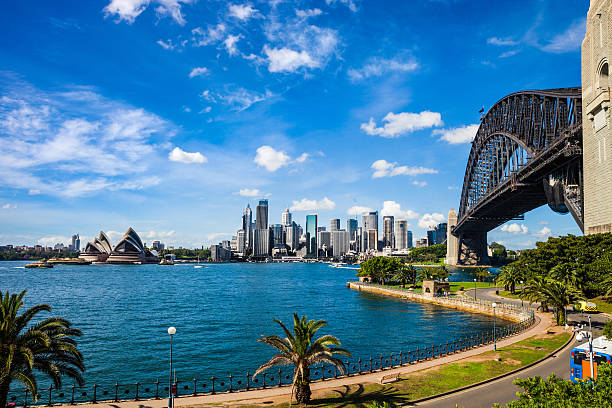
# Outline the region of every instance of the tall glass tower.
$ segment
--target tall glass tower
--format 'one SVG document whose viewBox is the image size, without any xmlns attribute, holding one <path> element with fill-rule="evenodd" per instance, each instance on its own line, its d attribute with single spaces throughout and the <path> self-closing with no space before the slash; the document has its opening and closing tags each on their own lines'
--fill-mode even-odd
<svg viewBox="0 0 612 408">
<path fill-rule="evenodd" d="M 310 214 L 306 216 L 306 233 L 307 256 L 312 257 L 317 257 L 318 253 L 317 239 L 318 223 L 318 214 Z"/>
<path fill-rule="evenodd" d="M 256 225 L 255 229 L 268 229 L 268 200 L 262 199 L 264 200 L 260 200 L 258 205 L 256 208 Z"/>
</svg>

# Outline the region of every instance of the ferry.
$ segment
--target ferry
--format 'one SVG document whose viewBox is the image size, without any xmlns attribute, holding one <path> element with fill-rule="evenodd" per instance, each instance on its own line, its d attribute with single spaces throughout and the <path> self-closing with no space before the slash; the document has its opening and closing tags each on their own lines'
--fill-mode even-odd
<svg viewBox="0 0 612 408">
<path fill-rule="evenodd" d="M 166 254 L 163 259 L 159 262 L 159 265 L 174 265 L 176 260 L 176 258 L 175 254 Z"/>
<path fill-rule="evenodd" d="M 37 268 L 53 268 L 53 264 L 49 263 L 45 260 L 41 260 L 36 262 L 30 263 L 25 265 L 25 268 L 30 268 L 28 269 Z"/>
</svg>

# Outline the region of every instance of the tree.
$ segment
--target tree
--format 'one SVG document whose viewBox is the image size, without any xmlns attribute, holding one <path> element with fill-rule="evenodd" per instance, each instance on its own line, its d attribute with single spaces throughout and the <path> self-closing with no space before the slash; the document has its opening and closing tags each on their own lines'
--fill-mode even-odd
<svg viewBox="0 0 612 408">
<path fill-rule="evenodd" d="M 558 326 L 566 323 L 566 308 L 568 305 L 580 300 L 584 300 L 584 295 L 576 288 L 574 286 L 562 283 L 552 279 L 547 279 L 546 284 L 541 290 L 542 297 L 546 300 L 549 305 L 555 306 L 557 313 L 556 318 Z"/>
<path fill-rule="evenodd" d="M 474 273 L 474 274 L 477 278 L 479 282 L 483 282 L 485 279 L 490 278 L 491 274 L 488 270 L 488 269 L 481 267 L 478 268 L 477 267 Z"/>
<path fill-rule="evenodd" d="M 513 295 L 516 289 L 516 285 L 524 280 L 524 274 L 517 264 L 511 264 L 503 267 L 499 275 L 495 278 L 496 284 L 501 285 L 510 290 Z"/>
<path fill-rule="evenodd" d="M 381 282 L 383 285 L 392 278 L 403 265 L 403 264 L 399 259 L 390 257 L 373 257 L 360 265 L 360 271 L 357 276 L 369 276 L 372 280 Z"/>
<path fill-rule="evenodd" d="M 22 291 L 19 295 L 7 292 L 2 296 L 0 307 L 0 407 L 5 407 L 11 383 L 17 381 L 23 384 L 36 401 L 38 393 L 35 372 L 39 372 L 51 378 L 56 389 L 61 388 L 63 374 L 77 381 L 80 386 L 84 383 L 81 373 L 85 370 L 82 355 L 77 348 L 77 344 L 74 338 L 82 335 L 81 331 L 72 327 L 68 320 L 58 317 L 50 317 L 27 327 L 40 312 L 51 312 L 51 307 L 46 304 L 38 304 L 18 315 L 19 309 L 23 308 L 23 301 L 26 291 Z"/>
<path fill-rule="evenodd" d="M 531 303 L 538 302 L 540 303 L 540 309 L 544 312 L 548 312 L 548 302 L 547 298 L 542 294 L 547 284 L 547 279 L 542 276 L 536 276 L 528 282 L 526 286 L 522 289 L 521 294 L 522 298 L 523 297 Z"/>
<path fill-rule="evenodd" d="M 402 282 L 402 286 L 404 289 L 407 282 L 414 284 L 416 279 L 417 272 L 415 266 L 409 265 L 404 264 L 400 266 L 392 277 L 392 279 L 398 282 Z"/>
<path fill-rule="evenodd" d="M 271 367 L 281 365 L 294 365 L 293 386 L 296 390 L 296 399 L 299 404 L 309 404 L 311 395 L 310 386 L 310 366 L 319 363 L 328 363 L 338 368 L 343 374 L 346 366 L 336 355 L 352 356 L 347 350 L 339 347 L 341 343 L 337 338 L 331 335 L 325 335 L 313 341 L 313 337 L 318 330 L 328 323 L 323 320 L 307 320 L 306 316 L 299 317 L 295 312 L 293 316 L 294 324 L 292 334 L 281 321 L 274 319 L 282 328 L 286 336 L 285 338 L 275 335 L 263 337 L 257 340 L 276 348 L 279 352 L 266 363 L 259 367 L 255 373 L 253 378 L 263 371 Z M 330 344 L 337 347 L 330 348 Z"/>
</svg>

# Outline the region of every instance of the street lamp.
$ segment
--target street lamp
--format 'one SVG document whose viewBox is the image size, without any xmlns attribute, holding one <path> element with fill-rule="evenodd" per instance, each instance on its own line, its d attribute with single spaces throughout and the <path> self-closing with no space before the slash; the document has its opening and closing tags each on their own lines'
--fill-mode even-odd
<svg viewBox="0 0 612 408">
<path fill-rule="evenodd" d="M 476 283 L 477 279 L 476 278 L 472 279 L 474 280 L 474 300 L 476 300 Z"/>
<path fill-rule="evenodd" d="M 589 322 L 589 331 L 587 332 L 582 330 L 584 325 L 579 326 L 579 332 L 576 338 L 579 342 L 583 340 L 586 337 L 589 343 L 589 355 L 590 369 L 591 379 L 594 380 L 594 376 L 593 353 L 593 337 L 591 323 L 591 317 L 587 315 Z"/>
<path fill-rule="evenodd" d="M 497 305 L 494 301 L 494 303 L 492 303 L 493 311 L 493 323 L 494 327 L 493 334 L 494 347 L 494 351 L 496 351 L 496 335 L 495 316 L 495 310 Z"/>
<path fill-rule="evenodd" d="M 524 307 L 522 293 L 523 288 L 522 290 L 523 281 L 518 282 L 520 283 L 521 287 L 521 304 L 522 308 Z"/>
<path fill-rule="evenodd" d="M 168 408 L 174 408 L 174 404 L 173 401 L 174 397 L 172 377 L 173 367 L 173 336 L 176 332 L 176 328 L 171 326 L 167 330 L 170 337 L 170 370 L 169 385 L 169 389 Z"/>
</svg>

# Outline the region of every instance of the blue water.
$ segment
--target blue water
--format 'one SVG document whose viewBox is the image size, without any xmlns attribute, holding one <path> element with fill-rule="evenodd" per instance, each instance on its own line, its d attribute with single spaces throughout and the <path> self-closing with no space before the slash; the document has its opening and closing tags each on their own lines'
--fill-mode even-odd
<svg viewBox="0 0 612 408">
<path fill-rule="evenodd" d="M 367 359 L 381 353 L 390 354 L 439 343 L 491 328 L 492 322 L 488 316 L 468 313 L 427 304 L 373 295 L 347 289 L 346 282 L 355 279 L 355 270 L 331 268 L 324 264 L 209 264 L 197 270 L 193 265 L 160 266 L 156 265 L 126 266 L 101 265 L 79 266 L 58 265 L 51 269 L 23 269 L 24 262 L 1 262 L 0 267 L 0 290 L 14 292 L 27 289 L 26 307 L 39 303 L 50 303 L 54 315 L 66 317 L 84 333 L 78 344 L 84 355 L 87 368 L 85 378 L 88 384 L 107 384 L 136 382 L 167 381 L 169 356 L 169 325 L 178 328 L 174 340 L 174 359 L 177 378 L 183 380 L 252 372 L 275 353 L 273 349 L 256 341 L 260 335 L 283 334 L 272 318 L 278 318 L 291 327 L 292 312 L 304 313 L 310 318 L 327 320 L 328 325 L 318 332 L 335 334 L 355 358 Z"/>
</svg>

